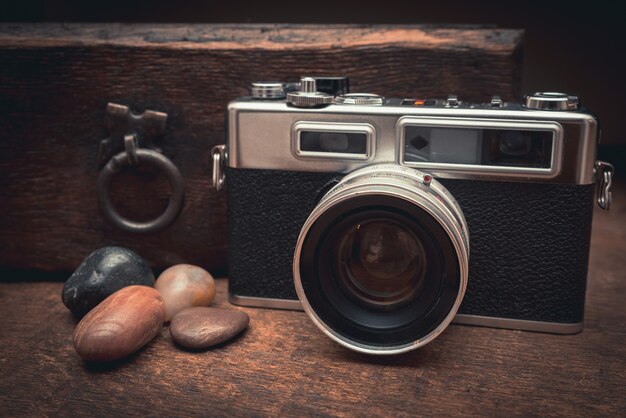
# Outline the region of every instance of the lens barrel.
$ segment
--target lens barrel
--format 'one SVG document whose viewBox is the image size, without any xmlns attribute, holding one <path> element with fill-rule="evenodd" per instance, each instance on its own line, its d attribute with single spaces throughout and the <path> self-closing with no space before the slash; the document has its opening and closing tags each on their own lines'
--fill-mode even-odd
<svg viewBox="0 0 626 418">
<path fill-rule="evenodd" d="M 449 325 L 459 308 L 467 285 L 469 250 L 467 226 L 462 211 L 450 193 L 439 183 L 428 175 L 406 167 L 390 164 L 383 164 L 363 168 L 348 174 L 321 199 L 303 226 L 296 245 L 293 267 L 295 289 L 305 311 L 317 326 L 332 339 L 353 350 L 373 354 L 395 354 L 415 349 L 433 340 Z"/>
</svg>

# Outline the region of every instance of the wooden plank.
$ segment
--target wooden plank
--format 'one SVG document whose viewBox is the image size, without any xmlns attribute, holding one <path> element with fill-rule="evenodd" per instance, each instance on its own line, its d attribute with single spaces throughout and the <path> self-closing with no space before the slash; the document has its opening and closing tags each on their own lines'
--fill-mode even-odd
<svg viewBox="0 0 626 418">
<path fill-rule="evenodd" d="M 206 352 L 192 353 L 176 349 L 166 329 L 142 351 L 129 360 L 105 367 L 86 366 L 73 351 L 70 338 L 75 324 L 60 300 L 61 283 L 0 283 L 0 318 L 4 319 L 0 342 L 0 416 L 85 415 L 124 415 L 177 416 L 183 415 L 238 416 L 306 416 L 313 415 L 356 416 L 623 416 L 626 406 L 626 312 L 623 308 L 623 296 L 626 292 L 626 260 L 622 255 L 626 244 L 626 204 L 617 198 L 612 212 L 597 211 L 593 229 L 585 330 L 580 334 L 568 336 L 453 325 L 435 341 L 417 351 L 394 357 L 371 357 L 346 350 L 323 335 L 302 312 L 243 308 L 251 317 L 250 329 L 233 343 Z M 226 280 L 218 280 L 217 306 L 227 306 Z M 616 195 L 626 194 L 626 183 L 619 183 Z"/>
<path fill-rule="evenodd" d="M 444 96 L 452 92 L 470 100 L 486 100 L 494 93 L 510 99 L 519 97 L 522 32 L 517 30 L 487 29 L 473 27 L 314 25 L 160 25 L 0 24 L 0 201 L 3 209 L 0 219 L 0 267 L 71 270 L 92 250 L 106 244 L 124 245 L 139 252 L 156 268 L 182 262 L 196 263 L 218 273 L 224 272 L 226 257 L 226 204 L 224 194 L 215 192 L 210 186 L 209 150 L 213 145 L 224 142 L 224 107 L 229 100 L 246 94 L 249 82 L 261 79 L 295 80 L 301 75 L 349 75 L 353 91 L 373 91 L 389 96 Z M 167 131 L 160 145 L 164 153 L 179 167 L 186 184 L 186 204 L 178 221 L 162 233 L 138 235 L 120 231 L 102 219 L 96 203 L 97 154 L 99 142 L 107 136 L 103 121 L 107 102 L 128 105 L 137 112 L 149 109 L 168 113 Z M 122 214 L 145 220 L 158 214 L 168 202 L 169 190 L 166 181 L 154 171 L 120 175 L 114 182 L 113 200 Z"/>
</svg>

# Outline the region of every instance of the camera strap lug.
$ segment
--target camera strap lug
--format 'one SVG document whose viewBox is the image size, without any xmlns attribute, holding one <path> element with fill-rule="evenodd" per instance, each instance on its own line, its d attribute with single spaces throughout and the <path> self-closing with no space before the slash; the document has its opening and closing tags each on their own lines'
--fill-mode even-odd
<svg viewBox="0 0 626 418">
<path fill-rule="evenodd" d="M 212 180 L 213 186 L 217 191 L 221 191 L 223 188 L 225 180 L 225 173 L 224 169 L 225 159 L 225 145 L 217 145 L 213 147 L 211 152 L 213 161 L 212 174 Z"/>
<path fill-rule="evenodd" d="M 612 195 L 611 188 L 614 171 L 613 165 L 609 163 L 601 161 L 596 161 L 595 166 L 595 170 L 597 186 L 597 205 L 604 210 L 609 210 L 612 200 Z"/>
</svg>

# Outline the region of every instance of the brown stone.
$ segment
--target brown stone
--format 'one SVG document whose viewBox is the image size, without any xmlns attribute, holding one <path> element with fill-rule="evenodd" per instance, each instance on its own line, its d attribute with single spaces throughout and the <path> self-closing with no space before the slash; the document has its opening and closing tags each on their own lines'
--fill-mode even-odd
<svg viewBox="0 0 626 418">
<path fill-rule="evenodd" d="M 170 332 L 175 342 L 181 346 L 191 349 L 205 349 L 225 342 L 231 339 L 246 329 L 249 323 L 249 318 L 246 313 L 238 310 L 207 307 L 196 307 L 189 308 L 175 315 L 170 324 Z"/>
<path fill-rule="evenodd" d="M 186 264 L 178 264 L 167 269 L 158 277 L 155 287 L 161 294 L 165 302 L 166 316 L 166 322 L 171 320 L 176 314 L 184 309 L 197 306 L 209 306 L 215 297 L 216 289 L 214 280 L 210 273 L 199 267 Z"/>
<path fill-rule="evenodd" d="M 130 355 L 148 343 L 157 335 L 161 328 L 165 317 L 165 308 L 163 300 L 159 292 L 151 287 L 135 285 L 123 288 L 110 296 L 88 313 L 79 323 L 74 332 L 73 340 L 76 351 L 84 360 L 93 361 L 111 361 L 121 359 Z"/>
</svg>

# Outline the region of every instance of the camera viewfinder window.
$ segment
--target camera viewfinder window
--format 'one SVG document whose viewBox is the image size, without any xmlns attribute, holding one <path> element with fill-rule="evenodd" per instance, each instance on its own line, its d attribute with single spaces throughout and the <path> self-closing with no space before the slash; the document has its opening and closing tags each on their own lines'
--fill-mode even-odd
<svg viewBox="0 0 626 418">
<path fill-rule="evenodd" d="M 342 132 L 320 131 L 302 131 L 300 134 L 300 140 L 299 147 L 300 151 L 307 153 L 335 153 L 344 154 L 367 155 L 367 134 L 359 132 Z"/>
<path fill-rule="evenodd" d="M 404 161 L 409 162 L 427 162 L 453 164 L 539 168 L 551 168 L 553 141 L 553 131 L 527 130 L 479 129 L 421 126 L 407 126 L 405 132 L 405 140 Z"/>
</svg>

